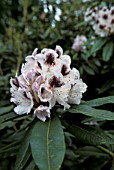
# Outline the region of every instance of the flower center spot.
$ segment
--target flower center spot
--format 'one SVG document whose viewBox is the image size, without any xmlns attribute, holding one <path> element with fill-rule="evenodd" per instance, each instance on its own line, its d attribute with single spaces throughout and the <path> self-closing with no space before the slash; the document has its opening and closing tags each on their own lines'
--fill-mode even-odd
<svg viewBox="0 0 114 170">
<path fill-rule="evenodd" d="M 53 76 L 49 81 L 49 85 L 52 87 L 61 87 L 62 86 L 62 82 L 61 84 L 60 79 L 55 76 Z"/>
<path fill-rule="evenodd" d="M 53 54 L 49 53 L 46 57 L 46 59 L 45 63 L 52 65 L 54 61 L 54 57 Z"/>
</svg>

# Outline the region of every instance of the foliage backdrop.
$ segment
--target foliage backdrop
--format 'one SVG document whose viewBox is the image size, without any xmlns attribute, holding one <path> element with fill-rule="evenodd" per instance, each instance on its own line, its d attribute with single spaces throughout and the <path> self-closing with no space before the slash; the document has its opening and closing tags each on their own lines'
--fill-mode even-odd
<svg viewBox="0 0 114 170">
<path fill-rule="evenodd" d="M 56 45 L 61 45 L 65 52 L 65 53 L 70 55 L 72 59 L 72 66 L 80 70 L 81 76 L 88 86 L 88 90 L 84 95 L 81 105 L 72 107 L 68 112 L 64 112 L 60 109 L 55 110 L 61 118 L 61 124 L 57 118 L 58 125 L 62 124 L 64 128 L 65 143 L 66 147 L 65 157 L 60 170 L 68 169 L 69 170 L 100 170 L 107 169 L 114 170 L 114 153 L 113 155 L 114 147 L 114 109 L 113 105 L 114 101 L 114 56 L 113 58 L 114 50 L 114 35 L 105 38 L 101 38 L 94 33 L 94 31 L 88 23 L 84 22 L 84 14 L 87 8 L 102 5 L 100 6 L 106 5 L 110 7 L 114 5 L 113 0 L 88 1 L 84 2 L 80 0 L 62 0 L 58 1 L 50 0 L 5 0 L 0 2 L 0 71 L 0 99 L 1 97 L 0 107 L 0 169 L 3 170 L 11 169 L 12 170 L 16 169 L 21 170 L 38 170 L 37 163 L 33 161 L 34 155 L 31 154 L 31 150 L 30 143 L 27 141 L 31 140 L 31 145 L 35 142 L 30 139 L 31 129 L 30 127 L 34 126 L 34 131 L 32 136 L 35 140 L 34 132 L 35 133 L 35 127 L 40 128 L 40 123 L 35 125 L 33 117 L 27 116 L 19 116 L 14 113 L 13 108 L 14 107 L 10 102 L 9 79 L 20 72 L 20 67 L 26 56 L 32 52 L 34 48 L 38 47 L 39 51 L 45 48 L 55 48 Z M 71 48 L 75 37 L 82 34 L 86 36 L 88 40 L 85 44 L 87 49 L 86 52 L 76 52 Z M 94 45 L 91 44 L 92 40 L 92 36 L 94 36 Z M 55 126 L 55 134 L 57 130 Z M 96 98 L 100 99 L 92 100 Z M 33 151 L 36 148 L 32 148 Z"/>
</svg>

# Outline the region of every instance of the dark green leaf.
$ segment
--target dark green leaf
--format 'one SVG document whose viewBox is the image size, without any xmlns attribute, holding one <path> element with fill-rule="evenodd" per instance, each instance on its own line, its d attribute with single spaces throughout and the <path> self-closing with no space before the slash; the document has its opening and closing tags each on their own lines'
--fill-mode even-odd
<svg viewBox="0 0 114 170">
<path fill-rule="evenodd" d="M 99 94 L 103 93 L 109 89 L 110 89 L 113 84 L 114 84 L 114 80 L 110 79 L 106 81 L 103 85 L 103 86 L 97 89 L 98 93 Z"/>
<path fill-rule="evenodd" d="M 83 65 L 83 68 L 88 74 L 93 75 L 95 74 L 93 69 L 86 65 Z"/>
<path fill-rule="evenodd" d="M 91 156 L 96 156 L 94 157 L 99 156 L 109 156 L 109 155 L 103 152 L 99 149 L 93 146 L 84 146 L 86 147 L 79 148 L 75 150 L 76 155 L 77 154 Z"/>
<path fill-rule="evenodd" d="M 89 67 L 95 71 L 97 74 L 98 72 L 98 67 L 93 63 L 87 62 Z"/>
<path fill-rule="evenodd" d="M 107 41 L 107 39 L 105 38 L 100 39 L 96 40 L 94 45 L 92 46 L 91 53 L 93 53 L 101 49 L 101 48 Z"/>
<path fill-rule="evenodd" d="M 7 113 L 0 116 L 0 123 L 1 123 L 8 120 L 15 118 L 18 116 L 16 113 L 12 112 L 8 113 Z"/>
<path fill-rule="evenodd" d="M 24 170 L 34 170 L 35 166 L 35 164 L 32 160 L 30 163 Z"/>
<path fill-rule="evenodd" d="M 94 62 L 96 65 L 96 66 L 100 67 L 101 65 L 100 61 L 98 60 L 94 60 Z"/>
<path fill-rule="evenodd" d="M 93 117 L 89 117 L 85 118 L 85 119 L 81 121 L 81 123 L 88 124 L 89 122 L 89 125 L 92 121 L 93 124 L 97 124 L 98 121 L 102 121 L 102 119 Z"/>
<path fill-rule="evenodd" d="M 56 117 L 51 120 L 47 121 L 48 122 L 40 122 L 42 121 L 37 122 L 34 128 L 33 129 L 31 137 L 31 145 L 32 153 L 34 160 L 36 164 L 39 168 L 41 170 L 59 170 L 64 157 L 65 149 L 64 136 L 62 126 L 58 118 Z"/>
<path fill-rule="evenodd" d="M 13 106 L 14 105 L 10 105 L 10 106 L 1 107 L 0 110 L 0 114 L 7 113 L 12 110 Z"/>
<path fill-rule="evenodd" d="M 90 166 L 90 168 L 89 170 L 91 170 L 91 169 L 94 170 L 99 170 L 104 169 L 104 166 L 108 163 L 109 159 L 106 158 L 104 162 L 103 160 L 105 159 L 101 160 L 103 159 L 99 159 L 99 161 L 93 162 L 92 163 Z"/>
<path fill-rule="evenodd" d="M 77 24 L 76 23 L 76 27 L 81 27 L 85 25 L 86 24 L 83 20 L 83 22 L 81 22 Z"/>
<path fill-rule="evenodd" d="M 17 145 L 12 147 L 11 147 L 7 149 L 4 151 L 0 152 L 0 158 L 3 158 L 1 159 L 5 158 L 10 157 L 15 155 L 15 157 L 19 148 L 19 145 Z"/>
<path fill-rule="evenodd" d="M 103 49 L 103 60 L 105 61 L 109 61 L 111 56 L 112 56 L 114 46 L 113 42 L 110 42 L 106 44 Z"/>
<path fill-rule="evenodd" d="M 24 166 L 29 158 L 31 154 L 30 147 L 29 148 L 30 144 L 29 146 L 30 142 L 30 137 L 32 129 L 32 125 L 29 130 L 27 132 L 23 140 L 19 150 L 17 154 L 16 161 L 15 165 L 14 170 L 21 170 Z"/>
<path fill-rule="evenodd" d="M 5 121 L 7 122 L 2 122 L 4 123 L 0 124 L 0 130 L 5 129 L 3 128 L 9 127 L 9 128 L 14 126 L 16 123 L 17 122 L 9 121 Z"/>
<path fill-rule="evenodd" d="M 17 121 L 25 119 L 33 120 L 35 118 L 29 115 L 24 115 L 26 116 L 22 115 L 20 116 L 22 117 L 18 117 L 13 120 Z"/>
<path fill-rule="evenodd" d="M 102 119 L 103 120 L 114 120 L 114 113 L 110 111 L 104 110 L 95 109 L 87 105 L 79 104 L 81 105 L 75 106 L 73 107 L 68 110 L 69 112 L 74 113 L 81 113 L 85 115 L 93 117 Z"/>
<path fill-rule="evenodd" d="M 0 107 L 10 104 L 9 100 L 4 100 L 6 101 L 3 100 L 1 101 L 0 102 Z"/>
<path fill-rule="evenodd" d="M 107 97 L 106 97 L 95 99 L 88 101 L 86 101 L 86 103 L 87 105 L 95 107 L 100 106 L 105 104 L 112 103 L 114 104 L 114 96 L 109 96 Z"/>
<path fill-rule="evenodd" d="M 114 170 L 114 165 L 113 163 L 110 170 Z"/>
<path fill-rule="evenodd" d="M 84 143 L 92 145 L 99 145 L 106 144 L 108 143 L 108 145 L 110 141 L 108 141 L 109 139 L 108 137 L 107 139 L 107 135 L 105 138 L 105 136 L 100 134 L 96 131 L 92 131 L 92 130 L 80 127 L 73 125 L 69 128 L 70 131 L 76 138 Z"/>
</svg>

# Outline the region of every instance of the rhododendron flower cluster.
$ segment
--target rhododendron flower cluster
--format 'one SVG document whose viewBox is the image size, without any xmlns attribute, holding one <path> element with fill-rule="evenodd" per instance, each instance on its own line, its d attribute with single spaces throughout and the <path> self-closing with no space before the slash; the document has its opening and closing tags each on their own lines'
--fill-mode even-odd
<svg viewBox="0 0 114 170">
<path fill-rule="evenodd" d="M 86 12 L 85 13 L 85 21 L 90 23 L 92 26 L 96 34 L 100 36 L 101 37 L 106 37 L 112 34 L 114 34 L 114 7 L 111 7 L 109 10 L 108 7 L 104 6 L 105 7 L 96 7 L 93 9 L 88 8 Z"/>
<path fill-rule="evenodd" d="M 79 104 L 82 97 L 82 93 L 84 93 L 85 92 L 87 87 L 85 83 L 80 79 L 79 71 L 78 70 L 74 68 L 70 69 L 71 60 L 70 56 L 66 55 L 63 55 L 63 50 L 60 46 L 56 46 L 55 50 L 50 49 L 46 49 L 46 48 L 41 51 L 41 53 L 37 53 L 38 48 L 37 50 L 36 48 L 32 54 L 32 55 L 26 57 L 25 61 L 26 61 L 22 66 L 20 75 L 15 77 L 16 78 L 11 78 L 10 82 L 11 86 L 10 90 L 11 92 L 11 102 L 13 102 L 17 105 L 14 109 L 15 112 L 20 115 L 25 113 L 27 114 L 31 112 L 31 110 L 34 110 L 34 115 L 38 117 L 40 120 L 45 121 L 46 117 L 50 117 L 51 111 L 50 111 L 55 105 L 57 103 L 64 106 L 64 109 L 68 109 L 70 108 L 70 104 Z"/>
<path fill-rule="evenodd" d="M 78 34 L 74 40 L 72 47 L 72 49 L 78 52 L 81 52 L 85 50 L 86 48 L 86 46 L 84 46 L 84 42 L 88 41 L 87 40 L 87 38 L 83 35 L 79 36 Z"/>
</svg>

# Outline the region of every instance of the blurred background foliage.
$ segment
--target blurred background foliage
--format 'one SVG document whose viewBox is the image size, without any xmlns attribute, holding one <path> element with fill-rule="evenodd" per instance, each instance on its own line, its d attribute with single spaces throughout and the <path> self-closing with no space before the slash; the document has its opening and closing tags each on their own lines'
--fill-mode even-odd
<svg viewBox="0 0 114 170">
<path fill-rule="evenodd" d="M 36 46 L 40 51 L 44 48 L 55 48 L 56 45 L 61 45 L 65 53 L 70 55 L 72 59 L 72 66 L 80 70 L 81 77 L 88 86 L 88 90 L 84 95 L 84 100 L 88 100 L 109 95 L 114 95 L 114 52 L 113 48 L 106 56 L 105 46 L 112 42 L 114 45 L 114 36 L 112 35 L 107 38 L 100 38 L 95 34 L 90 25 L 84 22 L 84 13 L 89 6 L 92 7 L 102 5 L 114 6 L 114 0 L 95 1 L 93 0 L 88 1 L 76 0 L 1 0 L 0 3 L 0 96 L 1 100 L 0 105 L 1 106 L 0 111 L 1 116 L 0 123 L 0 170 L 13 170 L 18 149 L 26 131 L 27 126 L 32 123 L 32 118 L 26 116 L 18 117 L 12 110 L 13 106 L 10 104 L 9 79 L 20 72 L 20 67 L 26 56 L 31 54 Z M 109 156 L 93 146 L 84 145 L 83 142 L 75 141 L 74 137 L 66 133 L 66 140 L 67 150 L 64 162 L 61 169 L 77 170 L 79 169 L 83 170 L 87 169 L 94 170 L 99 170 L 105 168 L 112 170 L 114 167 L 111 169 L 111 161 Z M 88 40 L 85 44 L 87 50 L 84 52 L 76 52 L 71 48 L 75 37 L 82 34 L 86 36 Z M 27 154 L 25 162 L 22 162 L 20 169 L 27 170 L 37 170 L 30 154 Z M 114 128 L 113 122 L 109 123 L 103 121 L 98 127 L 109 127 L 110 135 L 114 134 L 114 131 L 111 131 L 112 127 Z M 110 149 L 114 152 L 114 145 L 110 145 Z M 93 41 L 92 37 L 94 37 L 94 44 L 90 43 Z M 112 105 L 108 106 L 113 110 Z"/>
</svg>

